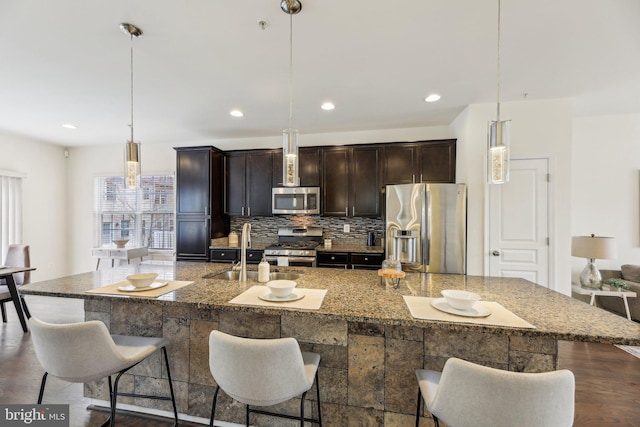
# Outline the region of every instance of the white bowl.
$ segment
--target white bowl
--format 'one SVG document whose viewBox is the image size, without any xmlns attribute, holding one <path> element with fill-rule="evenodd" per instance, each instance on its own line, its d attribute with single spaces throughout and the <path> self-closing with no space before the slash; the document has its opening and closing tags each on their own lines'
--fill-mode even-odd
<svg viewBox="0 0 640 427">
<path fill-rule="evenodd" d="M 466 311 L 471 309 L 476 301 L 480 300 L 480 296 L 478 294 L 466 291 L 460 290 L 444 290 L 440 292 L 446 300 L 449 306 L 455 309 L 462 310 Z"/>
<path fill-rule="evenodd" d="M 272 296 L 277 297 L 286 297 L 290 295 L 295 288 L 298 282 L 291 280 L 273 280 L 266 283 L 266 286 L 268 286 L 271 292 Z"/>
<path fill-rule="evenodd" d="M 137 274 L 130 275 L 125 278 L 133 285 L 138 288 L 148 287 L 157 277 L 159 273 L 139 273 Z"/>
<path fill-rule="evenodd" d="M 124 248 L 127 243 L 128 243 L 129 239 L 116 239 L 111 241 L 116 245 L 117 248 Z"/>
</svg>

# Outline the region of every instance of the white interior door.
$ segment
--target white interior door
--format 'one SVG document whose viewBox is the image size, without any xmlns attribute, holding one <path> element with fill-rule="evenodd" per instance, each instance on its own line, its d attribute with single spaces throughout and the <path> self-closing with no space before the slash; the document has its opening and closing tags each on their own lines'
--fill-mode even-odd
<svg viewBox="0 0 640 427">
<path fill-rule="evenodd" d="M 548 159 L 512 159 L 510 163 L 510 182 L 500 185 L 489 185 L 489 275 L 494 276 L 523 278 L 548 288 L 549 280 L 549 172 Z"/>
</svg>

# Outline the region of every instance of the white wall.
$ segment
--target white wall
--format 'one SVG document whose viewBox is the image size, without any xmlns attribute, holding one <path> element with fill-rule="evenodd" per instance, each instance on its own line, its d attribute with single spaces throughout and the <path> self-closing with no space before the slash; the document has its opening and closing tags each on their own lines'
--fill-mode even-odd
<svg viewBox="0 0 640 427">
<path fill-rule="evenodd" d="M 68 272 L 67 240 L 68 232 L 66 219 L 68 215 L 66 186 L 67 172 L 67 160 L 64 156 L 64 148 L 50 144 L 0 131 L 0 169 L 14 171 L 26 174 L 23 184 L 23 243 L 30 245 L 31 264 L 38 269 L 31 274 L 32 282 L 58 277 Z"/>
<path fill-rule="evenodd" d="M 564 99 L 556 100 L 511 102 L 501 104 L 501 120 L 511 120 L 511 158 L 529 158 L 542 157 L 549 158 L 552 177 L 552 191 L 551 198 L 554 214 L 550 221 L 552 244 L 551 262 L 554 273 L 551 278 L 550 288 L 566 294 L 570 294 L 570 273 L 571 161 L 572 131 L 572 101 Z M 487 123 L 491 120 L 495 120 L 496 108 L 495 104 L 470 105 L 452 124 L 452 128 L 458 140 L 457 148 L 458 152 L 457 181 L 468 183 L 468 274 L 484 275 L 485 271 L 484 261 L 485 217 L 485 193 L 487 189 L 485 182 L 485 172 L 487 141 Z"/>
<path fill-rule="evenodd" d="M 577 117 L 573 120 L 574 148 L 572 158 L 573 181 L 572 186 L 572 199 L 573 211 L 571 221 L 571 235 L 588 235 L 592 234 L 615 237 L 618 250 L 618 258 L 611 260 L 596 260 L 596 266 L 601 269 L 619 269 L 622 264 L 640 264 L 640 184 L 640 114 L 624 115 Z M 580 271 L 585 267 L 586 259 L 572 258 L 571 264 L 574 281 L 579 281 Z"/>
</svg>

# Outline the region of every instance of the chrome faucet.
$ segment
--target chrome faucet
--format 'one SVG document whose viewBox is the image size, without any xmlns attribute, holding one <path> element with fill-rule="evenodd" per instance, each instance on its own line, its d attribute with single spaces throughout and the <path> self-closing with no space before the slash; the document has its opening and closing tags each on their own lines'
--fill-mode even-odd
<svg viewBox="0 0 640 427">
<path fill-rule="evenodd" d="M 247 282 L 246 256 L 246 251 L 248 246 L 250 246 L 250 236 L 251 226 L 249 223 L 245 223 L 242 228 L 241 245 L 241 250 L 240 271 L 239 282 Z"/>
</svg>

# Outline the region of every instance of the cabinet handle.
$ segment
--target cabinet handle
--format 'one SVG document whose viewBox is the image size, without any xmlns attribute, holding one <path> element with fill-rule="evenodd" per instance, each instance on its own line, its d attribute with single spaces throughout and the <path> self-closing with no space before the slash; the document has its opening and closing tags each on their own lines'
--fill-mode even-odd
<svg viewBox="0 0 640 427">
<path fill-rule="evenodd" d="M 331 260 L 335 260 L 335 257 L 333 256 L 332 255 Z"/>
<path fill-rule="evenodd" d="M 353 206 L 352 209 L 352 216 L 355 216 L 355 206 Z"/>
<path fill-rule="evenodd" d="M 345 217 L 349 216 L 348 215 L 348 207 L 345 207 Z"/>
<path fill-rule="evenodd" d="M 220 256 L 223 257 L 225 256 L 225 253 L 221 253 Z"/>
<path fill-rule="evenodd" d="M 248 212 L 248 216 L 251 216 L 251 208 L 249 207 L 247 208 Z"/>
<path fill-rule="evenodd" d="M 245 214 L 245 207 L 243 206 L 241 211 L 241 215 L 244 216 Z"/>
<path fill-rule="evenodd" d="M 423 182 L 423 176 L 424 175 L 420 174 L 420 182 Z"/>
<path fill-rule="evenodd" d="M 412 183 L 415 183 L 415 174 L 412 174 Z"/>
<path fill-rule="evenodd" d="M 370 260 L 366 257 L 363 259 L 366 261 Z"/>
</svg>

